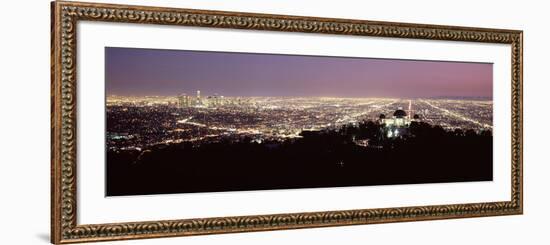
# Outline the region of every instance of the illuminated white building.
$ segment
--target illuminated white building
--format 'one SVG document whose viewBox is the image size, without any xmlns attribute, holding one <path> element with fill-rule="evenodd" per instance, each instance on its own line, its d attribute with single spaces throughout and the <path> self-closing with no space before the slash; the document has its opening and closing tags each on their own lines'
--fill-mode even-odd
<svg viewBox="0 0 550 245">
<path fill-rule="evenodd" d="M 177 96 L 178 106 L 181 108 L 189 107 L 191 104 L 190 97 L 185 94 L 179 94 L 181 95 Z"/>
<path fill-rule="evenodd" d="M 183 94 L 177 96 L 178 106 L 181 108 L 195 107 L 196 108 L 205 108 L 221 106 L 225 104 L 225 97 L 223 96 L 219 96 L 216 94 L 209 96 L 201 97 L 201 93 L 198 89 L 196 92 L 196 96 L 194 97 Z"/>
<path fill-rule="evenodd" d="M 411 122 L 419 120 L 419 116 L 415 115 L 413 119 L 400 107 L 393 113 L 392 118 L 386 118 L 385 114 L 381 114 L 379 118 L 381 124 L 383 124 L 384 135 L 388 138 L 393 138 L 402 136 L 408 134 L 409 130 L 409 126 Z M 409 107 L 409 114 L 411 111 Z"/>
</svg>

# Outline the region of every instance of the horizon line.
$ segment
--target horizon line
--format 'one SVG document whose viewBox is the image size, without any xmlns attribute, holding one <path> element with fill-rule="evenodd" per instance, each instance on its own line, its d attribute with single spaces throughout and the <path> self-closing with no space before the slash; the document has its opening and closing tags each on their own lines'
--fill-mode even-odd
<svg viewBox="0 0 550 245">
<path fill-rule="evenodd" d="M 419 97 L 402 97 L 370 96 L 363 97 L 351 96 L 323 96 L 325 95 L 317 96 L 226 96 L 222 94 L 208 94 L 206 95 L 201 95 L 201 97 L 218 96 L 223 96 L 226 98 L 338 98 L 359 99 L 363 98 L 380 99 L 456 99 L 465 98 L 474 99 L 472 98 L 481 99 L 491 100 L 494 98 L 491 96 L 460 96 L 456 95 L 444 96 Z M 181 95 L 122 95 L 112 94 L 110 95 L 106 95 L 106 98 L 113 97 L 177 97 Z M 194 93 L 186 96 L 195 97 Z"/>
</svg>

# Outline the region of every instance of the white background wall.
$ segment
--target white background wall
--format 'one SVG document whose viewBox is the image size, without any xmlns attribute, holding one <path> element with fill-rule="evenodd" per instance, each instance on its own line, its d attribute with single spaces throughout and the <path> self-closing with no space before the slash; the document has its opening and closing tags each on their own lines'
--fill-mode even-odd
<svg viewBox="0 0 550 245">
<path fill-rule="evenodd" d="M 549 244 L 547 221 L 550 217 L 548 205 L 550 181 L 550 161 L 547 154 L 549 133 L 547 122 L 550 117 L 549 112 L 548 90 L 550 82 L 547 70 L 549 55 L 547 26 L 543 24 L 550 21 L 544 1 L 476 1 L 466 0 L 449 2 L 423 0 L 409 1 L 405 0 L 391 1 L 340 0 L 336 1 L 270 0 L 257 1 L 235 0 L 218 1 L 210 0 L 156 0 L 110 0 L 105 2 L 253 12 L 423 23 L 521 29 L 525 31 L 524 64 L 524 121 L 525 147 L 524 156 L 525 214 L 521 216 L 498 217 L 359 226 L 248 233 L 118 242 L 112 244 L 212 244 L 234 242 L 242 244 L 292 244 L 296 243 L 385 244 L 471 244 L 488 243 L 509 244 L 518 243 Z M 50 17 L 48 0 L 22 1 L 8 1 L 2 5 L 0 48 L 0 107 L 2 111 L 0 115 L 0 187 L 2 200 L 0 206 L 0 244 L 47 244 L 49 239 L 49 162 L 50 144 L 49 132 L 50 114 L 49 51 Z"/>
</svg>

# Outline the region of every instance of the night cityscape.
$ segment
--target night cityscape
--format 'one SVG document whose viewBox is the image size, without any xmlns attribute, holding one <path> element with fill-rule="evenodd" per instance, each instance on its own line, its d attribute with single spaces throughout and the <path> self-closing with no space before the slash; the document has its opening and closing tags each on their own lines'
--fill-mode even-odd
<svg viewBox="0 0 550 245">
<path fill-rule="evenodd" d="M 171 97 L 166 96 L 132 97 L 111 96 L 107 100 L 107 113 L 108 117 L 107 144 L 109 150 L 144 150 L 155 145 L 188 142 L 199 145 L 203 143 L 218 142 L 222 140 L 239 141 L 245 139 L 260 143 L 264 141 L 282 141 L 294 138 L 300 138 L 301 131 L 315 131 L 338 128 L 348 124 L 356 125 L 360 122 L 369 120 L 378 121 L 381 114 L 390 115 L 398 108 L 403 108 L 411 119 L 415 114 L 419 117 L 418 121 L 440 126 L 448 131 L 461 130 L 472 130 L 479 132 L 492 129 L 492 102 L 487 100 L 427 99 L 413 99 L 409 100 L 376 98 L 295 98 L 273 97 L 226 97 L 214 95 L 209 96 L 182 95 Z"/>
<path fill-rule="evenodd" d="M 106 48 L 106 196 L 114 196 L 206 192 L 331 187 L 482 181 L 492 181 L 493 141 L 492 64 L 478 63 L 263 54 L 119 48 Z"/>
</svg>

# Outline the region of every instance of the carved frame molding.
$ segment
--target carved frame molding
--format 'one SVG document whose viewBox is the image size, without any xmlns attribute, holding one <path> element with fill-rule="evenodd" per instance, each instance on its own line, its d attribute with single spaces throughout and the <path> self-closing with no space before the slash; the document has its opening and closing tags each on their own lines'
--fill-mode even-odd
<svg viewBox="0 0 550 245">
<path fill-rule="evenodd" d="M 51 182 L 51 243 L 66 243 L 147 238 L 224 233 L 366 224 L 470 217 L 523 214 L 523 135 L 522 75 L 523 65 L 523 31 L 417 24 L 277 15 L 184 9 L 57 1 L 51 4 L 52 21 L 51 58 Z M 512 126 L 511 201 L 441 205 L 349 210 L 300 213 L 272 214 L 248 216 L 204 218 L 86 225 L 77 225 L 76 127 L 77 45 L 77 25 L 79 21 L 121 22 L 132 23 L 191 26 L 293 32 L 367 36 L 495 43 L 511 44 Z"/>
</svg>

